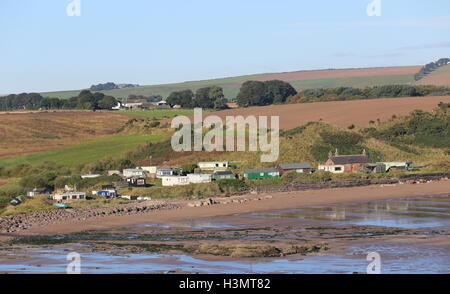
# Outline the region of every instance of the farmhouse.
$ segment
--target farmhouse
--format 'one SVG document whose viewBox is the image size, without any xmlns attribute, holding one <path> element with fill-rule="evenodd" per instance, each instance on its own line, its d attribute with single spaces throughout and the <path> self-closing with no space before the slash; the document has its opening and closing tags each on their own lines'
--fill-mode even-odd
<svg viewBox="0 0 450 294">
<path fill-rule="evenodd" d="M 280 177 L 280 173 L 278 169 L 274 168 L 261 168 L 259 169 L 249 169 L 244 171 L 244 178 L 250 180 L 261 179 L 276 178 Z"/>
<path fill-rule="evenodd" d="M 281 175 L 282 174 L 286 172 L 293 171 L 294 171 L 298 173 L 312 173 L 313 170 L 311 164 L 309 163 L 291 163 L 287 164 L 279 164 L 278 167 L 277 167 Z"/>
<path fill-rule="evenodd" d="M 362 165 L 366 165 L 371 163 L 370 160 L 364 151 L 362 155 L 337 155 L 333 156 L 330 154 L 328 159 L 326 163 L 318 166 L 318 169 L 322 171 L 326 171 L 334 173 L 344 173 L 357 172 L 361 171 Z"/>
<path fill-rule="evenodd" d="M 215 171 L 212 175 L 212 180 L 216 181 L 220 180 L 229 179 L 235 179 L 236 177 L 236 175 L 231 171 Z"/>
<path fill-rule="evenodd" d="M 135 168 L 137 169 L 124 169 L 123 172 L 123 176 L 127 178 L 136 177 L 144 177 L 145 175 L 145 171 L 143 169 L 139 169 Z"/>
<path fill-rule="evenodd" d="M 160 178 L 168 176 L 174 176 L 179 175 L 182 173 L 182 169 L 180 168 L 162 167 L 161 168 L 157 168 L 156 174 L 156 178 Z"/>
<path fill-rule="evenodd" d="M 84 200 L 86 199 L 86 193 L 84 192 L 65 192 L 61 193 L 55 194 L 52 196 L 52 199 L 59 202 L 64 201 Z"/>
<path fill-rule="evenodd" d="M 228 162 L 217 161 L 215 162 L 199 162 L 198 165 L 201 170 L 226 170 L 228 167 Z"/>
</svg>

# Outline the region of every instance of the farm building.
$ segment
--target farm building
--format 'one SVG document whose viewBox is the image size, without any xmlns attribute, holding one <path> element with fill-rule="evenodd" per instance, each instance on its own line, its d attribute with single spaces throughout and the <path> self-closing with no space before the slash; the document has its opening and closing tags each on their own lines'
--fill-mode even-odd
<svg viewBox="0 0 450 294">
<path fill-rule="evenodd" d="M 62 193 L 54 194 L 52 197 L 52 199 L 59 202 L 62 201 L 66 201 L 85 200 L 86 198 L 86 193 L 84 192 L 64 192 Z"/>
<path fill-rule="evenodd" d="M 123 171 L 123 175 L 125 178 L 138 177 L 144 177 L 145 175 L 145 171 L 143 169 L 139 169 L 135 168 L 137 169 L 124 169 Z"/>
<path fill-rule="evenodd" d="M 145 187 L 146 185 L 146 179 L 143 177 L 132 177 L 127 179 L 128 186 L 133 187 Z"/>
<path fill-rule="evenodd" d="M 326 171 L 334 173 L 342 173 L 357 172 L 361 171 L 362 165 L 366 165 L 371 163 L 369 157 L 364 153 L 360 155 L 336 155 L 334 156 L 330 155 L 326 163 L 318 166 L 318 169 L 322 171 Z"/>
<path fill-rule="evenodd" d="M 168 176 L 174 176 L 179 175 L 182 173 L 182 169 L 180 168 L 162 167 L 161 168 L 157 168 L 156 175 L 157 178 L 160 178 Z"/>
<path fill-rule="evenodd" d="M 260 179 L 277 178 L 281 175 L 280 174 L 279 170 L 275 168 L 262 168 L 258 169 L 249 169 L 244 171 L 244 178 L 247 179 L 251 180 Z"/>
<path fill-rule="evenodd" d="M 228 169 L 228 162 L 216 161 L 218 162 L 199 162 L 198 165 L 201 170 L 224 170 Z"/>
<path fill-rule="evenodd" d="M 162 186 L 172 186 L 187 185 L 189 184 L 189 180 L 187 176 L 178 176 L 174 175 L 176 176 L 163 176 L 161 177 L 162 181 Z"/>
<path fill-rule="evenodd" d="M 189 174 L 187 175 L 188 179 L 188 182 L 191 183 L 206 183 L 211 182 L 212 179 L 211 174 Z"/>
<path fill-rule="evenodd" d="M 217 180 L 231 179 L 235 179 L 236 177 L 236 176 L 233 172 L 229 171 L 215 171 L 212 175 L 212 180 L 219 181 Z"/>
<path fill-rule="evenodd" d="M 411 170 L 412 170 L 413 166 L 413 163 L 411 162 L 381 162 L 382 165 L 383 163 L 386 167 L 386 172 L 388 172 L 392 169 Z"/>
<path fill-rule="evenodd" d="M 284 172 L 294 171 L 298 173 L 310 173 L 313 171 L 312 167 L 310 163 L 291 163 L 289 164 L 279 164 L 278 167 L 277 167 L 281 174 L 286 173 Z"/>
<path fill-rule="evenodd" d="M 47 188 L 35 188 L 32 190 L 27 192 L 27 196 L 30 197 L 35 197 L 41 195 L 47 195 L 51 194 L 51 190 Z"/>
</svg>

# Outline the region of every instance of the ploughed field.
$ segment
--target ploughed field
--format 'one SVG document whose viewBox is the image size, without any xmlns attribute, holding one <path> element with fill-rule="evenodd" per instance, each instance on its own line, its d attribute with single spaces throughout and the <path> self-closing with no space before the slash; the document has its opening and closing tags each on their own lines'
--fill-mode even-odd
<svg viewBox="0 0 450 294">
<path fill-rule="evenodd" d="M 253 107 L 233 109 L 221 111 L 214 113 L 223 119 L 227 116 L 234 116 L 241 115 L 245 117 L 252 115 L 257 116 L 280 116 L 280 128 L 287 130 L 300 126 L 312 121 L 323 121 L 330 124 L 345 128 L 353 124 L 359 127 L 367 126 L 371 120 L 375 121 L 378 119 L 385 121 L 393 116 L 407 115 L 416 109 L 427 111 L 434 110 L 439 102 L 450 103 L 450 96 L 434 96 L 436 97 L 391 98 L 362 100 L 323 102 L 279 105 L 275 105 L 260 107 Z"/>
<path fill-rule="evenodd" d="M 105 137 L 114 134 L 130 117 L 126 115 L 108 112 L 70 111 L 59 111 L 55 112 L 33 112 L 11 113 L 0 113 L 0 158 L 8 157 L 52 150 L 67 146 L 78 144 L 86 141 Z"/>
</svg>

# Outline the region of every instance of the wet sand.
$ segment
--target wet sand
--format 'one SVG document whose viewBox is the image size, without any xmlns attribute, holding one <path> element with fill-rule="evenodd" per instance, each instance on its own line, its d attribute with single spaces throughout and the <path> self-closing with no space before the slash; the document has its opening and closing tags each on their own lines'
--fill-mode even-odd
<svg viewBox="0 0 450 294">
<path fill-rule="evenodd" d="M 450 180 L 423 184 L 408 185 L 408 184 L 389 186 L 372 186 L 348 188 L 328 189 L 308 191 L 252 195 L 236 196 L 229 199 L 245 199 L 250 201 L 243 203 L 220 204 L 198 207 L 189 207 L 188 204 L 196 200 L 172 201 L 181 205 L 181 209 L 153 211 L 149 213 L 138 215 L 110 216 L 89 219 L 81 221 L 67 221 L 56 223 L 43 227 L 35 227 L 19 233 L 4 235 L 2 239 L 9 238 L 19 235 L 38 235 L 67 234 L 90 230 L 105 230 L 140 224 L 153 224 L 225 216 L 248 213 L 278 210 L 298 207 L 367 201 L 372 200 L 383 200 L 407 197 L 434 196 L 450 196 Z"/>
</svg>

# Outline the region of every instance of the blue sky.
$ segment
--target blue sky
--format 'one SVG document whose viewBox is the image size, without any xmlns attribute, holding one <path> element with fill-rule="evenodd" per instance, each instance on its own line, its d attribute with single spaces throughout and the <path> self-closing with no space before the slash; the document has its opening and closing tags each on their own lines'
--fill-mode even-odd
<svg viewBox="0 0 450 294">
<path fill-rule="evenodd" d="M 279 72 L 312 69 L 412 65 L 421 65 L 442 57 L 450 57 L 450 0 L 381 0 L 381 16 L 368 17 L 365 7 L 374 0 L 317 0 L 313 1 L 293 0 L 159 0 L 81 0 L 81 16 L 67 17 L 66 7 L 73 0 L 0 0 L 0 94 L 37 91 L 82 89 L 101 82 L 155 84 L 268 72 Z"/>
</svg>

